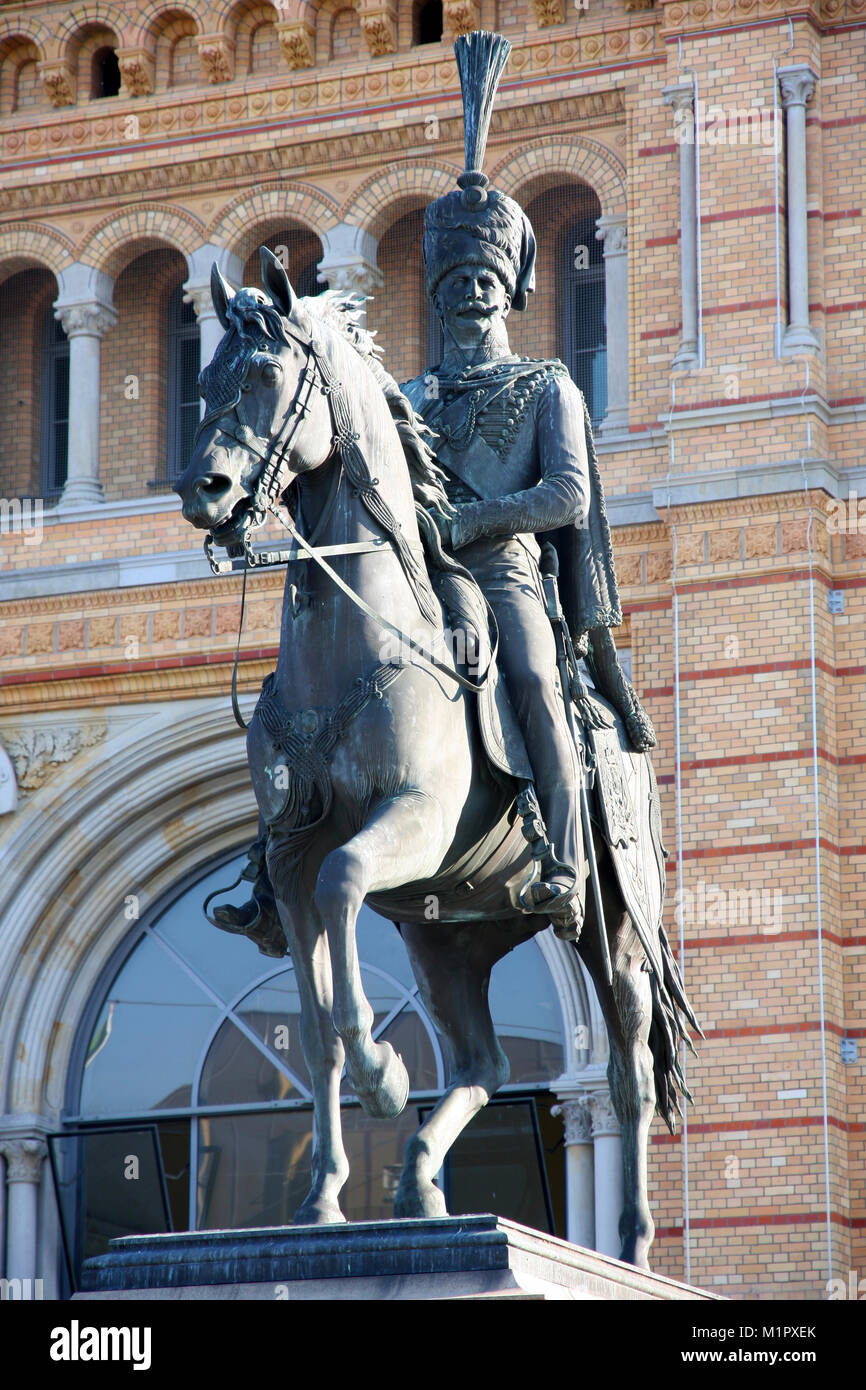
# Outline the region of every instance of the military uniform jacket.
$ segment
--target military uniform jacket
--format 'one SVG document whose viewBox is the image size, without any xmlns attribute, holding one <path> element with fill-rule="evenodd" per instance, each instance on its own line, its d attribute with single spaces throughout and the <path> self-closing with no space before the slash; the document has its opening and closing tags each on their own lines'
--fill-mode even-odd
<svg viewBox="0 0 866 1390">
<path fill-rule="evenodd" d="M 566 619 L 575 639 L 588 629 L 620 625 L 622 618 L 602 488 L 585 401 L 561 362 L 511 357 L 465 370 L 457 379 L 429 372 L 402 387 L 413 406 L 438 437 L 434 445 L 437 460 L 448 476 L 448 493 L 458 512 L 451 526 L 456 550 L 483 537 L 531 536 L 547 532 L 559 554 L 561 598 Z"/>
</svg>

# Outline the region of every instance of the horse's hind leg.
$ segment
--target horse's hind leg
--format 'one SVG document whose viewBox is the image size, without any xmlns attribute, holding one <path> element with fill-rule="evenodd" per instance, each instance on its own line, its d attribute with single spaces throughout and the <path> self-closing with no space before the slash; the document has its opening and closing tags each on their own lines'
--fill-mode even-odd
<svg viewBox="0 0 866 1390">
<path fill-rule="evenodd" d="M 287 904 L 280 887 L 280 877 L 278 867 L 273 880 L 280 915 L 288 940 L 301 1002 L 300 1028 L 302 1048 L 312 1082 L 315 1127 L 310 1190 L 294 1217 L 295 1224 L 330 1224 L 345 1221 L 339 1203 L 339 1194 L 348 1177 L 349 1167 L 342 1140 L 340 1112 L 340 1081 L 344 1060 L 344 1049 L 331 1021 L 332 999 L 331 967 L 326 936 L 320 918 L 312 901 L 311 884 L 304 886 Z"/>
<path fill-rule="evenodd" d="M 591 891 L 587 890 L 587 914 L 578 949 L 593 979 L 607 1027 L 610 1049 L 608 1073 L 613 1104 L 622 1128 L 624 1204 L 619 1224 L 621 1247 L 619 1258 L 640 1268 L 649 1269 L 648 1256 L 655 1232 L 648 1201 L 647 1180 L 647 1154 L 649 1131 L 655 1111 L 654 1063 L 649 1041 L 652 1014 L 651 987 L 644 950 L 625 910 L 608 861 L 600 865 L 604 906 L 612 963 L 613 983 L 608 985 L 602 968 L 595 908 Z"/>
<path fill-rule="evenodd" d="M 376 808 L 361 831 L 343 845 L 329 853 L 322 862 L 315 889 L 315 903 L 327 929 L 334 985 L 333 1024 L 345 1047 L 347 1077 L 367 1113 L 378 1118 L 397 1116 L 406 1105 L 410 1081 L 402 1061 L 388 1042 L 376 1043 L 372 1037 L 374 1012 L 364 993 L 357 951 L 355 924 L 366 894 L 429 878 L 441 859 L 441 815 L 434 801 L 411 791 Z"/>
<path fill-rule="evenodd" d="M 401 927 L 422 999 L 446 1044 L 450 1065 L 449 1087 L 417 1134 L 407 1143 L 403 1170 L 395 1200 L 395 1217 L 435 1217 L 447 1215 L 444 1195 L 434 1181 L 450 1148 L 465 1127 L 509 1076 L 509 1065 L 496 1036 L 488 1001 L 489 976 L 494 963 L 538 928 L 521 921 L 515 923 L 512 930 L 501 924 L 482 923 L 414 925 Z"/>
</svg>

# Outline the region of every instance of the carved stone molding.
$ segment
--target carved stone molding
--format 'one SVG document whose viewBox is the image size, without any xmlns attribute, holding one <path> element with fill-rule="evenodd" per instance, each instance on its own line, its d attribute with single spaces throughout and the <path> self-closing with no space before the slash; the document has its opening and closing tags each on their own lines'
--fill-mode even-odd
<svg viewBox="0 0 866 1390">
<path fill-rule="evenodd" d="M 19 729 L 4 729 L 3 735 L 7 750 L 14 766 L 19 788 L 29 791 L 37 789 L 49 776 L 53 767 L 69 762 L 85 749 L 96 745 L 106 738 L 107 728 L 103 721 L 78 725 L 67 724 L 52 728 L 34 727 Z"/>
<path fill-rule="evenodd" d="M 588 1095 L 582 1097 L 565 1099 L 554 1106 L 551 1111 L 552 1115 L 563 1117 L 565 1145 L 588 1143 L 592 1141 L 592 1119 Z"/>
<path fill-rule="evenodd" d="M 214 313 L 213 302 L 209 286 L 196 286 L 185 290 L 183 297 L 183 303 L 192 303 L 197 319 Z"/>
<path fill-rule="evenodd" d="M 624 217 L 602 216 L 597 221 L 596 239 L 603 241 L 603 253 L 605 257 L 627 253 L 627 225 Z"/>
<path fill-rule="evenodd" d="M 783 107 L 786 111 L 793 106 L 806 106 L 813 96 L 817 79 L 816 75 L 807 65 L 798 65 L 779 72 L 779 84 Z"/>
<path fill-rule="evenodd" d="M 117 313 L 112 307 L 97 302 L 90 302 L 62 307 L 55 312 L 55 316 L 61 323 L 68 339 L 81 335 L 100 338 L 117 322 Z"/>
<path fill-rule="evenodd" d="M 371 56 L 375 57 L 397 52 L 396 34 L 397 26 L 396 8 L 390 4 L 374 9 L 366 9 L 360 12 L 360 25 Z"/>
<path fill-rule="evenodd" d="M 153 55 L 143 48 L 118 51 L 118 62 L 126 94 L 131 97 L 151 95 L 154 91 L 154 62 Z"/>
<path fill-rule="evenodd" d="M 381 273 L 375 266 L 363 261 L 328 266 L 323 260 L 320 264 L 320 281 L 325 281 L 331 289 L 347 295 L 353 294 L 365 297 L 371 296 L 384 283 Z"/>
<path fill-rule="evenodd" d="M 17 781 L 14 766 L 5 748 L 0 743 L 0 815 L 6 815 L 17 809 L 18 801 Z"/>
<path fill-rule="evenodd" d="M 198 39 L 198 50 L 202 67 L 209 83 L 214 84 L 231 81 L 233 75 L 234 65 L 233 47 L 223 35 L 204 35 Z"/>
<path fill-rule="evenodd" d="M 279 23 L 275 26 L 284 60 L 290 69 L 297 70 L 315 66 L 315 29 L 303 21 Z"/>
<path fill-rule="evenodd" d="M 18 1182 L 39 1183 L 41 1175 L 42 1165 L 47 1155 L 47 1146 L 43 1141 L 35 1139 L 16 1139 L 0 1141 L 0 1151 L 6 1159 L 6 1178 L 8 1183 Z"/>
<path fill-rule="evenodd" d="M 73 105 L 75 101 L 75 91 L 74 74 L 70 65 L 64 61 L 57 63 L 43 63 L 40 68 L 40 74 L 44 90 L 52 107 L 59 108 Z"/>
<path fill-rule="evenodd" d="M 450 40 L 462 35 L 466 35 L 481 27 L 480 20 L 480 0 L 443 0 L 443 27 L 445 36 Z"/>
</svg>

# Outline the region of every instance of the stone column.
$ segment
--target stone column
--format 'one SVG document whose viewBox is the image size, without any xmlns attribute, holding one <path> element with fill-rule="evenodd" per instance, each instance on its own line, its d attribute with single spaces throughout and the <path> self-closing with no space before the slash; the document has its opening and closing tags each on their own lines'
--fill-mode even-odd
<svg viewBox="0 0 866 1390">
<path fill-rule="evenodd" d="M 553 1115 L 561 1115 L 564 1123 L 566 1159 L 566 1239 L 589 1249 L 595 1249 L 595 1235 L 594 1158 L 591 1115 L 588 1094 L 564 1096 L 552 1110 Z"/>
<path fill-rule="evenodd" d="M 692 83 L 682 83 L 663 89 L 664 100 L 673 107 L 679 148 L 680 166 L 681 315 L 682 319 L 681 342 L 673 363 L 674 368 L 689 369 L 697 367 L 699 363 L 697 284 L 697 199 L 694 89 Z"/>
<path fill-rule="evenodd" d="M 58 274 L 60 292 L 54 305 L 55 317 L 60 321 L 69 340 L 69 435 L 67 481 L 58 505 L 59 509 L 94 505 L 105 501 L 99 475 L 100 386 L 101 342 L 104 335 L 118 320 L 112 304 L 113 280 L 102 272 L 77 262 Z"/>
<path fill-rule="evenodd" d="M 608 1090 L 600 1090 L 590 1094 L 589 1105 L 592 1121 L 592 1133 L 594 1152 L 595 1195 L 595 1250 L 618 1258 L 620 1252 L 619 1221 L 623 1204 L 623 1168 L 620 1126 Z"/>
<path fill-rule="evenodd" d="M 616 215 L 604 215 L 597 220 L 596 239 L 603 241 L 607 343 L 607 411 L 599 432 L 600 436 L 627 431 L 629 422 L 629 315 L 627 229 L 626 214 Z"/>
<path fill-rule="evenodd" d="M 806 157 L 806 107 L 815 90 L 816 75 L 805 63 L 778 69 L 781 96 L 786 120 L 788 288 L 789 292 L 788 325 L 783 335 L 781 350 L 783 354 L 817 350 L 820 345 L 809 323 L 808 247 Z"/>
<path fill-rule="evenodd" d="M 318 265 L 318 281 L 339 292 L 371 298 L 374 291 L 382 286 L 383 280 L 376 263 L 377 241 L 365 230 L 355 225 L 342 223 L 331 228 L 321 236 L 324 255 Z"/>
<path fill-rule="evenodd" d="M 224 276 L 235 289 L 241 285 L 243 276 L 243 265 L 236 254 L 214 243 L 206 243 L 187 255 L 189 275 L 183 286 L 185 302 L 193 304 L 198 322 L 200 339 L 200 367 L 204 368 L 211 361 L 224 332 L 214 309 L 210 291 L 210 278 L 212 265 L 216 262 Z"/>
<path fill-rule="evenodd" d="M 2 1150 L 7 1165 L 7 1242 L 6 1275 L 8 1279 L 35 1279 L 37 1274 L 38 1207 L 42 1165 L 47 1153 L 46 1145 L 40 1140 L 32 1137 L 2 1141 Z"/>
</svg>

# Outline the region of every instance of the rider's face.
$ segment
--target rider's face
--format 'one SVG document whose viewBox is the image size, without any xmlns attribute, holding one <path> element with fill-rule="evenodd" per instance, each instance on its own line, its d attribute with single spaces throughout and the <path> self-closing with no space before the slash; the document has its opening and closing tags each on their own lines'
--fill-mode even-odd
<svg viewBox="0 0 866 1390">
<path fill-rule="evenodd" d="M 494 325 L 502 323 L 512 304 L 505 286 L 495 272 L 483 266 L 465 264 L 457 267 L 444 276 L 437 287 L 434 297 L 434 304 L 444 324 L 459 341 L 484 337 Z"/>
</svg>

